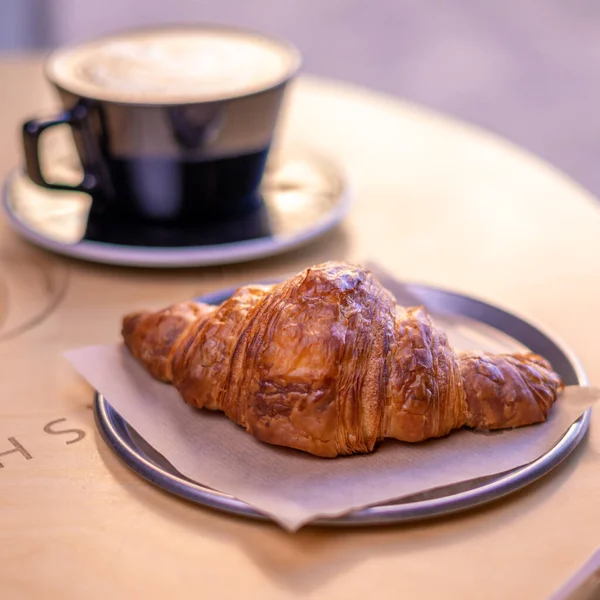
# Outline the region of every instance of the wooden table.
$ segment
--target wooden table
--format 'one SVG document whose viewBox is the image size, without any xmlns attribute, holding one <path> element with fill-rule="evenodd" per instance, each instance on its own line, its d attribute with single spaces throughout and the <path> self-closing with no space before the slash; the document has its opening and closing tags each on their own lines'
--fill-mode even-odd
<svg viewBox="0 0 600 600">
<path fill-rule="evenodd" d="M 120 315 L 139 306 L 157 307 L 223 286 L 293 271 L 324 259 L 376 260 L 403 279 L 432 283 L 470 293 L 531 317 L 559 335 L 580 357 L 592 382 L 599 383 L 600 210 L 596 200 L 551 167 L 498 138 L 399 101 L 337 83 L 307 78 L 298 81 L 290 96 L 282 131 L 283 144 L 309 145 L 336 157 L 351 174 L 355 204 L 345 224 L 315 244 L 275 259 L 222 268 L 157 271 L 97 266 L 53 256 L 21 242 L 0 218 L 0 315 L 9 306 L 1 334 L 48 309 L 37 325 L 0 342 L 0 597 L 5 598 L 344 598 L 544 598 L 571 574 L 600 543 L 600 433 L 596 414 L 590 436 L 566 464 L 545 480 L 498 504 L 457 517 L 408 526 L 358 530 L 329 531 L 306 528 L 293 536 L 273 526 L 226 516 L 178 500 L 145 483 L 122 465 L 99 437 L 92 418 L 92 392 L 60 355 L 70 347 L 118 340 Z M 2 94 L 0 171 L 3 175 L 20 161 L 19 122 L 52 106 L 55 98 L 41 76 L 38 58 L 0 60 Z"/>
</svg>

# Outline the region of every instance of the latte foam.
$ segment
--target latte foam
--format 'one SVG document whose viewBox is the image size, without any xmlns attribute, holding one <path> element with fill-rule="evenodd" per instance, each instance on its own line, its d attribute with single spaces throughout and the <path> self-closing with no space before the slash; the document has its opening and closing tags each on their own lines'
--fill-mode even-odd
<svg viewBox="0 0 600 600">
<path fill-rule="evenodd" d="M 173 28 L 132 32 L 97 40 L 75 47 L 62 49 L 52 55 L 47 64 L 47 75 L 60 86 L 81 96 L 129 103 L 170 103 L 210 101 L 245 95 L 269 88 L 288 79 L 299 66 L 299 56 L 291 46 L 259 35 L 235 30 L 197 27 L 177 29 Z"/>
</svg>

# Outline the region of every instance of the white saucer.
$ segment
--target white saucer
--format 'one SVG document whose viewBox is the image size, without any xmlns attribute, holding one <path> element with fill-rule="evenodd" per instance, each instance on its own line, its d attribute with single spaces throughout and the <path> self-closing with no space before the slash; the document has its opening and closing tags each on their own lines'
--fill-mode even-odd
<svg viewBox="0 0 600 600">
<path fill-rule="evenodd" d="M 269 232 L 261 237 L 239 241 L 206 245 L 188 245 L 164 247 L 116 244 L 85 239 L 90 197 L 86 194 L 48 190 L 32 183 L 20 168 L 13 170 L 5 183 L 2 198 L 5 213 L 12 228 L 31 243 L 56 253 L 88 261 L 127 266 L 150 267 L 180 267 L 203 266 L 237 263 L 275 255 L 307 243 L 328 231 L 342 220 L 351 206 L 345 177 L 337 166 L 321 156 L 307 154 L 285 155 L 270 160 L 261 188 Z M 77 181 L 78 167 L 73 157 L 64 155 L 53 160 L 53 179 L 64 181 Z"/>
</svg>

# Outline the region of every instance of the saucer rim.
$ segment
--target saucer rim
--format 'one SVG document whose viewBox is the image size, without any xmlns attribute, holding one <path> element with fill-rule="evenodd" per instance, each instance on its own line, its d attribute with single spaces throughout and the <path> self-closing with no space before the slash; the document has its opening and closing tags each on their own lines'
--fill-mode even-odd
<svg viewBox="0 0 600 600">
<path fill-rule="evenodd" d="M 94 263 L 120 266 L 154 268 L 176 268 L 225 265 L 243 263 L 281 254 L 307 244 L 325 234 L 341 222 L 347 215 L 352 205 L 351 187 L 346 172 L 335 163 L 336 170 L 342 184 L 342 188 L 335 206 L 317 225 L 310 226 L 300 232 L 289 236 L 281 235 L 226 243 L 201 246 L 169 247 L 129 246 L 88 240 L 84 240 L 71 244 L 63 244 L 46 237 L 27 226 L 25 222 L 18 218 L 10 205 L 10 191 L 17 177 L 26 177 L 23 167 L 15 167 L 7 174 L 2 189 L 2 208 L 8 224 L 16 233 L 31 243 L 53 253 Z"/>
</svg>

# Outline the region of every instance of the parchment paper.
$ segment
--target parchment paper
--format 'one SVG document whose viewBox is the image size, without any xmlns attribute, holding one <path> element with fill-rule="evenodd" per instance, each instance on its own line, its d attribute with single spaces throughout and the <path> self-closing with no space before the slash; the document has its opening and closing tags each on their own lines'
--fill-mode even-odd
<svg viewBox="0 0 600 600">
<path fill-rule="evenodd" d="M 551 448 L 566 430 L 599 396 L 599 389 L 567 387 L 547 423 L 510 431 L 488 434 L 459 431 L 445 438 L 414 445 L 385 440 L 373 454 L 332 459 L 319 458 L 297 451 L 266 445 L 256 440 L 220 413 L 197 410 L 186 405 L 173 387 L 153 380 L 121 344 L 106 346 L 92 346 L 68 352 L 67 359 L 109 402 L 146 441 L 184 475 L 207 486 L 230 494 L 269 515 L 284 528 L 294 531 L 320 516 L 337 516 L 352 510 L 451 484 L 506 471 L 532 461 Z"/>
</svg>

